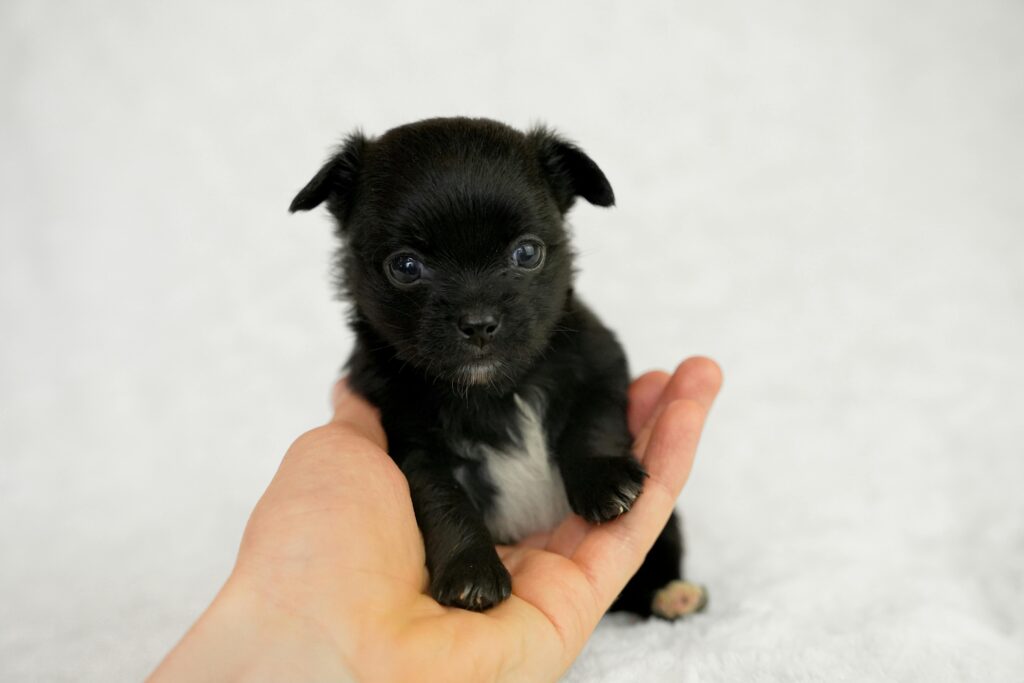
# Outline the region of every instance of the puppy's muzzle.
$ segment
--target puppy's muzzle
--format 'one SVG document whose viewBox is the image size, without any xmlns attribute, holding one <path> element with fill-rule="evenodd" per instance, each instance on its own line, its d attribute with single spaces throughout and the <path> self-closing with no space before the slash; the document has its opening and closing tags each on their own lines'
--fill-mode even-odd
<svg viewBox="0 0 1024 683">
<path fill-rule="evenodd" d="M 457 327 L 461 336 L 470 343 L 482 349 L 494 339 L 501 325 L 501 317 L 493 311 L 474 311 L 462 315 L 457 322 Z"/>
</svg>

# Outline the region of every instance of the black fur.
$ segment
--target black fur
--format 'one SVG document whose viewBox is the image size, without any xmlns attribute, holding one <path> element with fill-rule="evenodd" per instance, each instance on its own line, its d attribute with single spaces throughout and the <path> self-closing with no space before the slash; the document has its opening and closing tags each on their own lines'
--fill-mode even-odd
<svg viewBox="0 0 1024 683">
<path fill-rule="evenodd" d="M 578 196 L 601 207 L 614 204 L 613 190 L 601 169 L 580 149 L 542 127 L 524 134 L 492 120 L 455 118 L 427 120 L 396 128 L 373 140 L 354 133 L 294 199 L 290 210 L 309 210 L 325 202 L 338 223 L 340 286 L 352 304 L 351 323 L 358 341 L 349 361 L 350 385 L 380 407 L 391 455 L 406 475 L 426 549 L 431 594 L 441 603 L 480 611 L 510 596 L 511 580 L 495 551 L 494 543 L 520 540 L 492 534 L 485 519 L 493 522 L 499 490 L 479 452 L 505 457 L 524 447 L 522 400 L 529 399 L 540 414 L 550 465 L 558 468 L 570 508 L 594 524 L 612 519 L 628 510 L 641 491 L 645 474 L 631 453 L 626 419 L 627 361 L 616 339 L 573 293 L 573 255 L 563 218 Z M 617 606 L 648 615 L 652 592 L 679 575 L 683 541 L 673 519 Z M 543 243 L 543 261 L 533 269 L 523 266 Z"/>
</svg>

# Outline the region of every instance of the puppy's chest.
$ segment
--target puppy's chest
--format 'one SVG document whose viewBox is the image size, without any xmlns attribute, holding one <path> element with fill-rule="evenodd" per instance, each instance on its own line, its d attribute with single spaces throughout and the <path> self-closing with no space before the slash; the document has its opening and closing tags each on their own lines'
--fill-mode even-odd
<svg viewBox="0 0 1024 683">
<path fill-rule="evenodd" d="M 514 542 L 540 531 L 550 530 L 566 517 L 570 511 L 560 473 L 549 449 L 549 440 L 544 427 L 544 399 L 538 395 L 527 398 L 517 394 L 506 410 L 489 418 L 502 423 L 498 438 L 455 436 L 450 445 L 459 457 L 454 469 L 454 475 L 483 514 L 486 525 L 497 542 Z"/>
</svg>

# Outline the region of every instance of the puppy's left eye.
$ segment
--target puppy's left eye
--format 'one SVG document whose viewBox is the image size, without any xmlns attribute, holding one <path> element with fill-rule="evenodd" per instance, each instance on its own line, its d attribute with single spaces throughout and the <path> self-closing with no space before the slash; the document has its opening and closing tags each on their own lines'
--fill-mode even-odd
<svg viewBox="0 0 1024 683">
<path fill-rule="evenodd" d="M 544 260 L 544 244 L 535 238 L 529 238 L 522 241 L 515 246 L 511 255 L 511 260 L 514 266 L 524 269 L 531 270 L 538 268 Z"/>
</svg>

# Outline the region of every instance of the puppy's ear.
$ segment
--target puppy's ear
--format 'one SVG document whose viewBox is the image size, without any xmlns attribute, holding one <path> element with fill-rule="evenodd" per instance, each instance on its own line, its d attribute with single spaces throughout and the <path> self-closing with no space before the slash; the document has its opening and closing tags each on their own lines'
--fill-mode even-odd
<svg viewBox="0 0 1024 683">
<path fill-rule="evenodd" d="M 574 204 L 576 196 L 580 196 L 592 204 L 604 207 L 611 206 L 615 203 L 614 192 L 603 172 L 593 160 L 575 145 L 542 126 L 528 132 L 528 138 L 536 151 L 545 177 L 552 190 L 560 210 L 564 213 Z"/>
<path fill-rule="evenodd" d="M 327 200 L 330 211 L 340 218 L 349 206 L 362 163 L 363 151 L 367 139 L 360 133 L 354 133 L 347 138 L 338 150 L 294 198 L 289 207 L 290 212 L 312 210 Z"/>
</svg>

